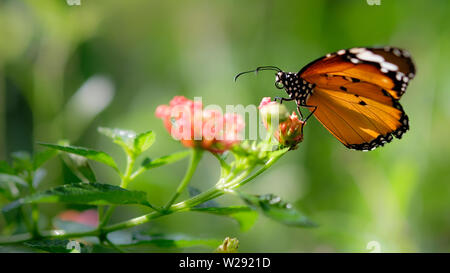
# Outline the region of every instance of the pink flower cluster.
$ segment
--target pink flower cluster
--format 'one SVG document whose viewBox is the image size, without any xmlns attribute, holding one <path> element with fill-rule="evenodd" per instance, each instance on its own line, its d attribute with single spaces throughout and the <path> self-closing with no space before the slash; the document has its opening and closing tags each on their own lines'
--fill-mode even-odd
<svg viewBox="0 0 450 273">
<path fill-rule="evenodd" d="M 170 101 L 169 105 L 161 105 L 156 108 L 156 117 L 162 119 L 166 128 L 173 138 L 180 140 L 184 146 L 192 148 L 201 148 L 216 153 L 222 153 L 229 149 L 234 145 L 240 142 L 240 133 L 245 126 L 244 121 L 241 116 L 233 113 L 226 113 L 224 116 L 220 111 L 212 110 L 204 110 L 201 102 L 190 100 L 182 96 L 176 96 Z"/>
</svg>

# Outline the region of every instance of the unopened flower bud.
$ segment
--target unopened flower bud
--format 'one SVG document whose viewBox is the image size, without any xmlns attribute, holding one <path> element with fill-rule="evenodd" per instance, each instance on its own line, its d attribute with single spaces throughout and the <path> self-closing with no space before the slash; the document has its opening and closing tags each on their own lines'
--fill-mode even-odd
<svg viewBox="0 0 450 273">
<path fill-rule="evenodd" d="M 215 252 L 218 253 L 237 253 L 237 250 L 239 246 L 239 242 L 237 238 L 234 238 L 226 237 L 222 244 L 217 248 Z"/>
<path fill-rule="evenodd" d="M 262 99 L 259 107 L 261 116 L 263 120 L 265 126 L 275 137 L 278 141 L 280 145 L 287 147 L 296 148 L 297 144 L 303 140 L 303 130 L 304 122 L 300 120 L 294 111 L 290 116 L 286 107 L 283 105 L 274 101 L 271 101 L 270 97 L 266 97 Z"/>
<path fill-rule="evenodd" d="M 303 121 L 299 120 L 297 115 L 294 111 L 290 117 L 284 121 L 280 123 L 279 128 L 274 134 L 277 139 L 281 145 L 289 147 L 296 147 L 298 143 L 303 142 L 303 127 L 305 123 Z"/>
<path fill-rule="evenodd" d="M 275 101 L 271 101 L 271 97 L 265 97 L 261 102 L 259 108 L 261 116 L 262 119 L 264 124 L 267 129 L 273 126 L 275 126 L 275 127 L 280 123 L 288 119 L 289 118 L 289 114 L 288 109 L 285 107 L 286 106 Z"/>
</svg>

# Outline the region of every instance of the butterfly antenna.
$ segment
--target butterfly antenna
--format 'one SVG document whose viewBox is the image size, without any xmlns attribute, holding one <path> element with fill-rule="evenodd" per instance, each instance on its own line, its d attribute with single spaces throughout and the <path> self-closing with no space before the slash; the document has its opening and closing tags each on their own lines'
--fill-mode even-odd
<svg viewBox="0 0 450 273">
<path fill-rule="evenodd" d="M 234 78 L 234 81 L 238 81 L 237 80 L 240 76 L 245 74 L 255 72 L 255 73 L 258 71 L 254 70 L 249 70 L 251 71 L 246 71 L 238 73 Z"/>
<path fill-rule="evenodd" d="M 259 71 L 270 70 L 280 72 L 282 72 L 283 71 L 279 68 L 275 66 L 262 66 L 258 67 L 254 70 L 246 71 L 238 73 L 234 78 L 234 81 L 236 81 L 241 75 L 249 73 L 254 73 L 252 72 L 258 73 Z"/>
<path fill-rule="evenodd" d="M 279 68 L 275 66 L 261 66 L 256 68 L 256 72 L 263 70 L 274 70 L 278 72 L 282 72 L 283 71 Z"/>
</svg>

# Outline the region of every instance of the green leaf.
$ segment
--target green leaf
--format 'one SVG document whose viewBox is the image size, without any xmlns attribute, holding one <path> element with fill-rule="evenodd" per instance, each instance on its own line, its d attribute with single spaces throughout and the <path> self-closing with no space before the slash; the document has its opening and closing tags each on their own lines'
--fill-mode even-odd
<svg viewBox="0 0 450 273">
<path fill-rule="evenodd" d="M 14 185 L 0 184 L 0 196 L 2 196 L 9 201 L 11 201 L 17 198 L 18 196 L 18 189 Z"/>
<path fill-rule="evenodd" d="M 70 184 L 59 186 L 49 190 L 31 195 L 18 200 L 7 205 L 2 209 L 4 213 L 23 204 L 34 203 L 65 203 L 78 204 L 101 205 L 118 205 L 137 204 L 150 206 L 146 198 L 146 193 L 141 191 L 132 191 L 124 189 L 120 187 L 106 184 L 94 183 L 78 183 L 76 184 Z"/>
<path fill-rule="evenodd" d="M 136 134 L 136 132 L 129 130 L 117 129 L 119 128 L 112 129 L 103 127 L 99 127 L 98 130 L 99 132 L 112 139 L 115 143 L 119 145 L 124 149 L 127 154 L 132 154 L 136 157 L 146 150 L 151 147 L 155 140 L 155 134 L 151 131 L 139 134 Z"/>
<path fill-rule="evenodd" d="M 221 241 L 216 239 L 209 239 L 195 238 L 184 235 L 170 235 L 154 234 L 150 235 L 140 234 L 135 234 L 130 242 L 124 243 L 119 242 L 115 242 L 113 238 L 110 239 L 117 245 L 124 247 L 147 246 L 154 246 L 162 248 L 183 248 L 199 246 L 205 246 L 209 247 L 214 248 L 221 244 Z"/>
<path fill-rule="evenodd" d="M 71 146 L 65 145 L 59 145 L 43 143 L 38 143 L 41 145 L 50 148 L 62 151 L 67 153 L 74 154 L 105 164 L 111 167 L 119 173 L 120 173 L 116 164 L 112 157 L 106 153 L 105 152 L 93 150 L 82 147 Z"/>
<path fill-rule="evenodd" d="M 191 208 L 190 211 L 210 213 L 217 215 L 221 215 L 230 217 L 236 220 L 240 227 L 241 231 L 247 231 L 253 226 L 257 219 L 258 213 L 254 210 L 249 207 L 245 206 L 231 206 L 229 207 L 218 207 L 196 208 Z"/>
<path fill-rule="evenodd" d="M 20 193 L 20 188 L 24 188 L 28 185 L 18 184 L 8 179 L 4 179 L 3 174 L 0 174 L 0 195 L 4 196 L 7 200 L 14 200 L 18 198 Z"/>
<path fill-rule="evenodd" d="M 158 158 L 154 160 L 146 159 L 143 161 L 142 165 L 145 169 L 149 169 L 173 163 L 182 159 L 189 155 L 191 151 L 190 150 L 186 150 L 186 151 L 177 152 L 170 155 L 165 156 Z"/>
<path fill-rule="evenodd" d="M 299 211 L 292 207 L 292 205 L 281 200 L 281 198 L 277 196 L 272 194 L 260 195 L 252 195 L 241 192 L 237 192 L 240 196 L 247 204 L 251 206 L 259 209 L 268 217 L 274 220 L 287 225 L 299 227 L 315 227 L 318 226 Z"/>
<path fill-rule="evenodd" d="M 11 155 L 13 159 L 13 164 L 14 173 L 17 174 L 25 172 L 28 172 L 33 170 L 33 164 L 31 156 L 28 152 L 24 151 L 19 151 L 11 154 Z"/>
<path fill-rule="evenodd" d="M 136 157 L 145 151 L 152 146 L 155 141 L 155 134 L 151 131 L 146 132 L 141 134 L 136 134 L 136 132 L 129 130 L 117 129 L 119 128 L 112 129 L 103 127 L 99 127 L 98 131 L 104 135 L 112 139 L 115 143 L 119 145 L 124 149 L 127 154 L 133 154 L 134 157 Z"/>
<path fill-rule="evenodd" d="M 138 155 L 145 151 L 152 146 L 155 141 L 156 136 L 154 135 L 156 134 L 151 131 L 150 131 L 140 134 L 135 138 L 134 143 L 134 152 L 137 156 Z"/>
<path fill-rule="evenodd" d="M 5 174 L 0 174 L 0 184 L 4 183 L 8 183 L 10 182 L 23 186 L 27 187 L 28 185 L 28 184 L 25 180 L 20 177 L 15 175 Z"/>
<path fill-rule="evenodd" d="M 0 194 L 2 195 L 9 200 L 14 200 L 18 198 L 20 193 L 20 190 L 28 187 L 29 186 L 27 182 L 25 180 L 18 176 L 2 173 L 0 173 Z"/>
<path fill-rule="evenodd" d="M 8 226 L 14 228 L 12 229 L 20 230 L 21 226 L 25 228 L 26 227 L 26 223 L 24 217 L 25 217 L 20 208 L 21 207 L 16 207 L 5 210 L 2 209 L 2 211 L 3 217 L 7 225 Z"/>
<path fill-rule="evenodd" d="M 18 199 L 21 191 L 29 186 L 27 182 L 20 177 L 13 175 L 4 174 L 0 174 L 0 194 L 4 196 L 7 200 L 12 201 Z M 2 210 L 3 216 L 5 220 L 9 225 L 13 224 L 17 224 L 23 220 L 22 215 L 18 207 L 12 207 L 8 209 Z M 18 201 L 15 201 L 9 204 L 15 204 Z M 8 208 L 8 205 L 4 206 Z"/>
<path fill-rule="evenodd" d="M 50 239 L 46 239 L 42 240 L 34 240 L 23 243 L 25 245 L 32 248 L 36 248 L 45 251 L 55 253 L 86 253 L 91 252 L 89 248 L 83 243 L 76 241 L 72 240 Z"/>
<path fill-rule="evenodd" d="M 70 184 L 82 182 L 82 180 L 73 172 L 71 167 L 68 166 L 63 158 L 63 156 L 61 156 L 60 159 L 61 159 L 62 169 L 62 178 L 61 178 L 63 182 L 62 184 Z"/>
<path fill-rule="evenodd" d="M 6 161 L 2 160 L 0 160 L 0 173 L 13 174 L 14 174 L 14 170 Z"/>
<path fill-rule="evenodd" d="M 98 131 L 104 135 L 110 138 L 117 144 L 121 146 L 128 152 L 129 152 L 133 151 L 134 143 L 134 142 L 136 138 L 136 132 L 130 130 L 126 130 L 115 128 L 113 129 L 104 127 L 100 127 L 99 126 Z"/>
<path fill-rule="evenodd" d="M 33 158 L 33 170 L 36 170 L 40 167 L 46 162 L 57 155 L 58 154 L 57 150 L 53 149 L 46 149 L 46 150 L 36 153 Z"/>
<path fill-rule="evenodd" d="M 34 173 L 32 181 L 33 188 L 35 188 L 36 189 L 40 184 L 47 174 L 47 171 L 45 169 L 39 168 Z"/>
<path fill-rule="evenodd" d="M 82 181 L 85 182 L 96 182 L 96 177 L 87 159 L 84 157 L 73 154 L 66 154 L 68 155 L 63 157 L 64 162 L 69 169 Z"/>
<path fill-rule="evenodd" d="M 44 252 L 42 250 L 29 247 L 26 246 L 22 244 L 14 244 L 12 245 L 0 245 L 0 253 L 40 253 Z"/>
</svg>

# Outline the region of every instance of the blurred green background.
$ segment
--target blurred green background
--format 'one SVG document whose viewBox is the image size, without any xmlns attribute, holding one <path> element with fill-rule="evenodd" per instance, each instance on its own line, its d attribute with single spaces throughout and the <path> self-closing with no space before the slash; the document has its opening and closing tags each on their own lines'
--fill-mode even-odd
<svg viewBox="0 0 450 273">
<path fill-rule="evenodd" d="M 141 228 L 167 233 L 179 233 L 208 238 L 238 237 L 241 243 L 240 252 L 368 252 L 366 244 L 374 240 L 380 243 L 382 251 L 407 252 L 450 252 L 450 126 L 450 61 L 450 3 L 446 1 L 381 1 L 381 5 L 368 5 L 365 0 L 328 1 L 223 0 L 147 1 L 81 0 L 81 6 L 70 6 L 63 0 L 1 0 L 0 8 L 0 159 L 8 159 L 11 152 L 21 150 L 34 152 L 37 141 L 55 142 L 64 137 L 76 145 L 105 150 L 118 159 L 122 167 L 126 161 L 119 148 L 97 133 L 97 126 L 116 127 L 142 132 L 151 129 L 157 133 L 157 142 L 147 154 L 153 158 L 184 148 L 172 139 L 154 114 L 157 105 L 167 103 L 174 95 L 202 96 L 204 104 L 258 104 L 262 97 L 284 95 L 274 87 L 273 73 L 245 76 L 236 83 L 232 79 L 236 73 L 262 65 L 276 65 L 288 71 L 297 71 L 310 61 L 331 52 L 347 47 L 389 45 L 409 49 L 415 61 L 418 72 L 401 101 L 410 118 L 411 130 L 401 139 L 369 153 L 348 150 L 312 118 L 307 127 L 304 141 L 298 150 L 290 152 L 266 173 L 244 188 L 247 193 L 276 193 L 304 211 L 321 226 L 314 229 L 302 229 L 283 226 L 262 216 L 250 231 L 242 233 L 233 221 L 214 216 L 184 213 L 160 219 Z M 185 160 L 174 165 L 148 172 L 132 184 L 129 188 L 147 191 L 151 202 L 162 206 L 183 176 L 187 164 Z M 206 155 L 191 184 L 203 190 L 213 185 L 218 177 L 218 164 L 211 155 Z M 64 173 L 60 159 L 54 159 L 45 165 L 48 172 L 41 189 L 64 183 Z M 118 179 L 108 168 L 94 164 L 99 181 L 118 185 Z M 126 220 L 143 212 L 138 208 L 128 207 L 117 210 L 112 221 Z M 51 217 L 62 211 L 63 207 L 42 205 L 44 228 Z M 239 200 L 232 197 L 221 197 L 220 204 L 239 204 Z M 5 221 L 0 220 L 0 231 Z"/>
</svg>

